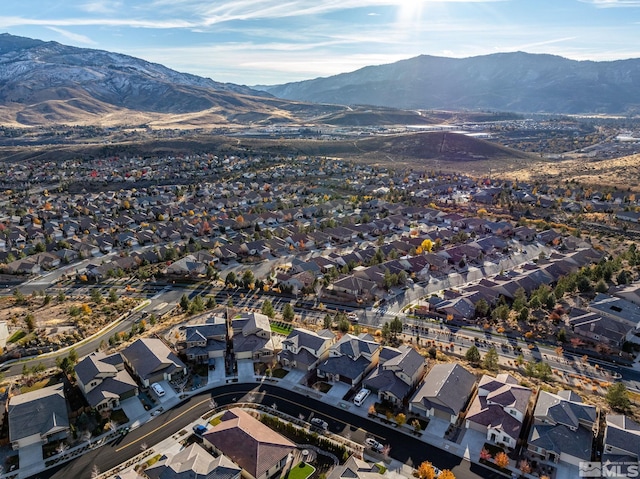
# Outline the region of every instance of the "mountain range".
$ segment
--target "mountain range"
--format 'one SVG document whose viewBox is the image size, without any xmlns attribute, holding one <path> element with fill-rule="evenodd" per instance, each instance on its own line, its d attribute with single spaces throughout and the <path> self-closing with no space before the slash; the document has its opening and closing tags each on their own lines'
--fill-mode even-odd
<svg viewBox="0 0 640 479">
<path fill-rule="evenodd" d="M 429 116 L 414 110 L 456 110 L 504 112 L 577 114 L 583 113 L 633 114 L 640 110 L 640 59 L 607 62 L 575 61 L 556 56 L 521 53 L 504 53 L 460 59 L 429 56 L 421 56 L 387 65 L 365 67 L 359 70 L 330 77 L 280 85 L 251 87 L 219 82 L 174 70 L 130 56 L 100 50 L 79 48 L 1 33 L 0 38 L 0 123 L 6 125 L 92 124 L 105 126 L 146 124 L 160 128 L 227 127 L 284 124 L 307 124 L 364 125 L 430 123 Z"/>
<path fill-rule="evenodd" d="M 298 121 L 303 118 L 325 114 L 342 109 L 278 99 L 269 94 L 243 86 L 219 82 L 193 75 L 177 72 L 161 65 L 144 61 L 130 56 L 92 49 L 77 48 L 60 44 L 4 34 L 0 36 L 0 122 L 7 124 L 32 125 L 63 123 L 94 124 L 137 124 L 151 122 L 175 126 L 181 123 L 191 126 L 242 125 Z"/>
<path fill-rule="evenodd" d="M 640 59 L 634 59 L 604 62 L 576 61 L 553 55 L 517 52 L 493 54 L 460 59 L 424 55 L 386 65 L 370 66 L 351 72 L 323 78 L 272 86 L 255 86 L 280 98 L 303 101 L 349 105 L 362 104 L 408 109 L 486 110 L 526 113 L 585 114 L 595 113 L 612 114 L 636 114 L 640 109 Z"/>
</svg>

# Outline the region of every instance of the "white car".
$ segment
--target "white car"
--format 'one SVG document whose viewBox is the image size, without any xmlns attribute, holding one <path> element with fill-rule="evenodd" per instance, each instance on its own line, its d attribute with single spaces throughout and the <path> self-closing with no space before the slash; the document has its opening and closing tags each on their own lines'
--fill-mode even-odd
<svg viewBox="0 0 640 479">
<path fill-rule="evenodd" d="M 375 451 L 381 453 L 384 447 L 384 446 L 373 438 L 366 438 L 365 440 L 365 444 Z"/>
<path fill-rule="evenodd" d="M 311 424 L 323 430 L 327 430 L 328 427 L 328 423 L 320 418 L 316 417 L 315 417 L 310 420 Z"/>
<path fill-rule="evenodd" d="M 165 395 L 165 391 L 160 384 L 156 383 L 152 383 L 154 384 L 151 384 L 151 387 L 155 393 L 158 397 L 161 397 Z"/>
</svg>

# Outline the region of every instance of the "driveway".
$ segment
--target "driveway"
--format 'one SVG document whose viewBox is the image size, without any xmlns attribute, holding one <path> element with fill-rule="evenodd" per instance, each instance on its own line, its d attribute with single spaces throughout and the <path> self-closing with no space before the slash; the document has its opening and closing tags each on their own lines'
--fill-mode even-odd
<svg viewBox="0 0 640 479">
<path fill-rule="evenodd" d="M 433 435 L 438 437 L 443 438 L 450 424 L 449 422 L 439 418 L 433 416 L 429 418 L 429 422 L 425 431 Z"/>
<path fill-rule="evenodd" d="M 238 380 L 240 383 L 245 382 L 255 382 L 254 362 L 250 359 L 242 359 L 237 361 Z"/>
<path fill-rule="evenodd" d="M 215 369 L 209 369 L 208 372 L 207 385 L 217 384 L 224 384 L 226 376 L 225 375 L 225 362 L 223 357 L 215 358 Z"/>
<path fill-rule="evenodd" d="M 479 460 L 480 453 L 486 441 L 487 443 L 486 435 L 478 431 L 470 429 L 465 429 L 464 434 L 460 443 L 461 447 L 464 452 L 463 458 L 470 460 L 475 461 Z"/>
<path fill-rule="evenodd" d="M 145 410 L 143 405 L 137 396 L 126 399 L 120 403 L 120 404 L 125 414 L 126 414 L 130 421 L 134 421 L 142 416 L 147 413 Z"/>
<path fill-rule="evenodd" d="M 333 383 L 331 389 L 326 393 L 326 397 L 329 402 L 336 402 L 343 399 L 342 398 L 346 395 L 350 388 L 348 384 L 337 382 L 339 383 Z"/>
<path fill-rule="evenodd" d="M 299 384 L 306 374 L 306 372 L 301 370 L 295 369 L 291 369 L 285 377 L 280 380 L 282 387 L 286 387 L 284 383 L 295 385 Z"/>
<path fill-rule="evenodd" d="M 163 405 L 177 398 L 178 398 L 178 394 L 173 388 L 171 384 L 168 381 L 164 380 L 158 382 L 165 392 L 164 396 L 159 396 L 153 391 L 153 387 L 149 389 L 149 394 L 154 396 L 158 401 L 159 403 Z"/>
</svg>

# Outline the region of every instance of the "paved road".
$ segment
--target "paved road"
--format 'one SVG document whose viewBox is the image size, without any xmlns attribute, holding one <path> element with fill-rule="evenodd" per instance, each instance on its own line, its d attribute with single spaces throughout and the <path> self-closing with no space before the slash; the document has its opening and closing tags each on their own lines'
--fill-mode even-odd
<svg viewBox="0 0 640 479">
<path fill-rule="evenodd" d="M 379 441 L 391 446 L 390 456 L 404 463 L 420 464 L 423 460 L 429 460 L 439 467 L 452 469 L 457 479 L 476 479 L 481 478 L 492 479 L 502 477 L 478 465 L 472 464 L 459 457 L 425 443 L 417 439 L 347 411 L 270 384 L 232 384 L 195 396 L 111 444 L 106 445 L 54 470 L 33 476 L 42 479 L 89 479 L 94 466 L 105 472 L 141 452 L 143 445 L 151 447 L 166 438 L 178 433 L 210 409 L 210 403 L 212 396 L 218 405 L 224 405 L 240 401 L 259 403 L 269 406 L 275 405 L 278 410 L 297 418 L 302 413 L 307 419 L 313 415 L 325 419 L 329 424 L 329 430 L 362 443 L 367 434 L 377 437 Z"/>
</svg>

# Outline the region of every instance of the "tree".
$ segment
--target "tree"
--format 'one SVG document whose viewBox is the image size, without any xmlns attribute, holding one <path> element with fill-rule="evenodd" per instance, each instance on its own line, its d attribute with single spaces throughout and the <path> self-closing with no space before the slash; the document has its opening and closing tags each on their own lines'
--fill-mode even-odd
<svg viewBox="0 0 640 479">
<path fill-rule="evenodd" d="M 395 317 L 394 319 L 390 321 L 389 325 L 389 329 L 391 333 L 395 336 L 400 333 L 402 333 L 403 327 L 402 319 L 401 321 L 399 318 Z"/>
<path fill-rule="evenodd" d="M 519 311 L 524 307 L 526 306 L 527 302 L 527 297 L 524 288 L 520 287 L 515 291 L 513 303 L 513 309 L 517 311 Z"/>
<path fill-rule="evenodd" d="M 282 312 L 282 316 L 285 321 L 290 322 L 294 320 L 295 314 L 294 310 L 290 303 L 286 303 L 284 307 Z"/>
<path fill-rule="evenodd" d="M 483 447 L 483 448 L 480 453 L 480 459 L 484 460 L 486 461 L 491 459 L 492 457 L 492 456 L 489 450 Z"/>
<path fill-rule="evenodd" d="M 235 286 L 237 281 L 235 273 L 232 271 L 230 271 L 226 276 L 225 280 L 225 284 L 231 286 Z"/>
<path fill-rule="evenodd" d="M 68 357 L 69 359 L 72 363 L 74 366 L 78 361 L 78 355 L 76 350 L 74 349 L 76 348 L 72 348 L 69 352 Z"/>
<path fill-rule="evenodd" d="M 25 320 L 26 325 L 29 332 L 33 332 L 35 328 L 35 318 L 33 314 L 30 313 L 26 315 Z"/>
<path fill-rule="evenodd" d="M 395 420 L 396 424 L 400 427 L 406 423 L 406 415 L 402 413 L 400 413 L 395 416 Z"/>
<path fill-rule="evenodd" d="M 433 250 L 433 246 L 434 246 L 433 242 L 431 239 L 427 238 L 420 245 L 423 251 L 424 252 L 429 253 Z"/>
<path fill-rule="evenodd" d="M 419 479 L 435 479 L 436 477 L 434 468 L 431 462 L 427 461 L 423 461 L 419 466 L 417 470 L 418 476 Z"/>
<path fill-rule="evenodd" d="M 518 316 L 518 320 L 521 322 L 525 322 L 528 320 L 530 311 L 528 307 L 525 307 L 521 309 L 519 314 Z"/>
<path fill-rule="evenodd" d="M 204 302 L 201 295 L 197 295 L 191 303 L 188 309 L 190 314 L 198 313 L 204 311 L 205 307 Z"/>
<path fill-rule="evenodd" d="M 207 299 L 206 304 L 206 308 L 208 309 L 212 309 L 216 307 L 217 306 L 217 302 L 214 296 L 209 296 Z"/>
<path fill-rule="evenodd" d="M 486 317 L 487 314 L 489 310 L 489 306 L 486 300 L 482 298 L 475 303 L 475 315 L 478 317 Z"/>
<path fill-rule="evenodd" d="M 576 283 L 579 292 L 584 294 L 589 293 L 593 290 L 593 288 L 591 282 L 587 276 L 583 275 L 581 275 L 578 279 Z"/>
<path fill-rule="evenodd" d="M 493 371 L 497 370 L 499 366 L 499 357 L 495 347 L 492 346 L 487 352 L 484 357 L 482 364 L 484 368 Z"/>
<path fill-rule="evenodd" d="M 630 405 L 629 393 L 625 385 L 621 382 L 617 382 L 608 388 L 605 398 L 610 407 L 615 410 L 622 412 L 626 411 Z"/>
<path fill-rule="evenodd" d="M 273 307 L 273 305 L 271 301 L 267 299 L 263 303 L 261 309 L 261 313 L 267 316 L 271 319 L 275 316 L 275 311 Z"/>
<path fill-rule="evenodd" d="M 206 273 L 206 278 L 210 280 L 212 279 L 216 279 L 217 274 L 218 274 L 214 267 L 210 264 L 207 266 Z"/>
<path fill-rule="evenodd" d="M 422 427 L 420 422 L 418 419 L 414 419 L 411 423 L 411 425 L 414 429 L 415 432 L 418 433 L 421 431 Z"/>
<path fill-rule="evenodd" d="M 333 321 L 333 319 L 330 314 L 327 313 L 324 318 L 323 321 L 323 327 L 326 329 L 330 329 Z"/>
<path fill-rule="evenodd" d="M 605 293 L 608 291 L 608 287 L 604 279 L 600 279 L 596 285 L 595 289 L 597 293 Z"/>
<path fill-rule="evenodd" d="M 531 472 L 531 466 L 529 462 L 525 459 L 524 459 L 520 461 L 519 466 L 520 471 L 524 474 L 530 474 Z"/>
<path fill-rule="evenodd" d="M 91 290 L 91 292 L 90 296 L 93 302 L 97 304 L 101 304 L 103 300 L 102 294 L 101 293 L 99 289 L 95 288 Z"/>
<path fill-rule="evenodd" d="M 242 278 L 242 282 L 245 288 L 248 288 L 250 284 L 254 283 L 255 282 L 255 278 L 253 272 L 248 269 L 244 271 Z"/>
<path fill-rule="evenodd" d="M 557 335 L 557 339 L 563 343 L 567 341 L 567 334 L 565 328 L 562 328 L 558 331 Z"/>
<path fill-rule="evenodd" d="M 119 299 L 119 298 L 115 289 L 113 288 L 112 287 L 109 291 L 108 296 L 108 301 L 111 303 L 116 303 Z"/>
<path fill-rule="evenodd" d="M 480 365 L 481 357 L 480 353 L 478 349 L 475 345 L 471 345 L 465 354 L 465 359 L 471 364 L 475 366 Z"/>
<path fill-rule="evenodd" d="M 185 312 L 189 310 L 190 304 L 191 303 L 187 295 L 185 294 L 183 294 L 180 301 L 180 305 L 181 309 Z"/>
<path fill-rule="evenodd" d="M 505 453 L 501 451 L 496 454 L 494 458 L 494 461 L 497 466 L 501 468 L 506 468 L 509 464 L 509 458 L 506 453 Z"/>
<path fill-rule="evenodd" d="M 454 474 L 451 470 L 447 469 L 443 469 L 437 477 L 437 479 L 456 479 Z"/>
</svg>

